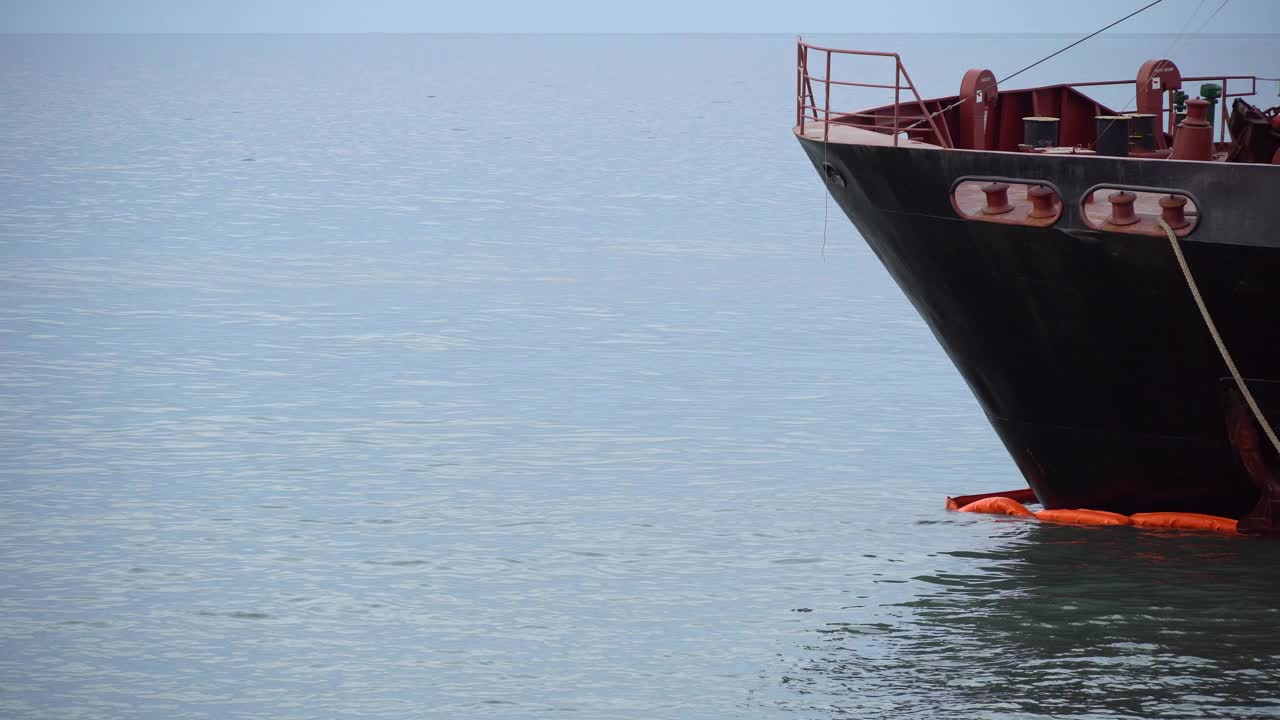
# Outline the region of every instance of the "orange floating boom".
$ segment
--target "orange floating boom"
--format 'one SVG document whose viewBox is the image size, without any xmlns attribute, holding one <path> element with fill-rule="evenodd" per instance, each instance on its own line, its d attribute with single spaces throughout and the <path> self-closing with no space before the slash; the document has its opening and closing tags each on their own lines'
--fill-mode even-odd
<svg viewBox="0 0 1280 720">
<path fill-rule="evenodd" d="M 1037 498 L 1031 488 L 1025 488 L 1017 490 L 999 492 L 948 497 L 946 507 L 951 510 L 957 510 L 977 501 L 994 497 L 1005 497 L 1024 504 L 1037 502 Z"/>
<path fill-rule="evenodd" d="M 1034 514 L 1021 503 L 1008 497 L 996 496 L 978 500 L 959 508 L 959 512 L 983 513 L 1030 517 Z"/>
<path fill-rule="evenodd" d="M 1041 521 L 1065 524 L 1088 525 L 1128 525 L 1133 524 L 1129 517 L 1121 514 L 1104 511 L 1081 509 L 1059 509 L 1055 510 L 1042 510 L 1034 514 Z"/>
<path fill-rule="evenodd" d="M 1195 513 L 1173 512 L 1153 512 L 1149 513 L 1138 513 L 1131 516 L 1132 524 L 1138 527 L 1153 529 L 1206 530 L 1230 533 L 1236 533 L 1238 529 L 1238 520 L 1216 516 Z"/>
<path fill-rule="evenodd" d="M 1015 493 L 993 493 L 988 495 L 965 496 L 958 498 L 947 497 L 947 509 L 970 513 L 981 513 L 1023 517 L 1033 517 L 1040 521 L 1064 524 L 1113 526 L 1120 525 L 1131 525 L 1147 529 L 1210 531 L 1233 534 L 1238 532 L 1238 521 L 1228 518 L 1197 513 L 1175 512 L 1161 512 L 1139 513 L 1129 516 L 1111 512 L 1085 509 L 1061 509 L 1043 510 L 1033 513 L 1017 500 L 1008 496 Z M 963 505 L 958 500 L 968 500 Z"/>
</svg>

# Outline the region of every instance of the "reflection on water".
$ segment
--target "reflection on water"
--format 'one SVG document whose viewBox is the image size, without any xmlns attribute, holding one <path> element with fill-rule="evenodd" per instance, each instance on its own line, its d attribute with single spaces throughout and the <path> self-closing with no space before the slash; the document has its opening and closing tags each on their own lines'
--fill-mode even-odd
<svg viewBox="0 0 1280 720">
<path fill-rule="evenodd" d="M 781 706 L 851 717 L 1031 717 L 1274 717 L 1280 714 L 1280 582 L 1270 570 L 1275 549 L 1269 541 L 1236 537 L 1054 526 L 1022 521 L 1003 521 L 1021 526 L 988 551 L 943 553 L 965 561 L 957 570 L 914 578 L 932 587 L 904 602 L 851 613 L 849 620 L 824 623 L 784 681 L 797 696 L 780 701 Z"/>
</svg>

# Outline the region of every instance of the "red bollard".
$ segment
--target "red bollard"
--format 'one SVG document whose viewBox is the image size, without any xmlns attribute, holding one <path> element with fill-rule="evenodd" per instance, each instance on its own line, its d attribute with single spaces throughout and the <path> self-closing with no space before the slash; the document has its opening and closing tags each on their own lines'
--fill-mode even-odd
<svg viewBox="0 0 1280 720">
<path fill-rule="evenodd" d="M 1057 196 L 1053 190 L 1043 185 L 1038 185 L 1028 189 L 1028 195 L 1033 206 L 1028 215 L 1031 218 L 1042 219 L 1055 217 L 1057 213 Z"/>
<path fill-rule="evenodd" d="M 1112 205 L 1111 214 L 1106 218 L 1106 222 L 1113 225 L 1124 226 L 1135 224 L 1140 221 L 1134 210 L 1135 194 L 1124 191 L 1118 191 L 1109 195 L 1108 200 Z"/>
<path fill-rule="evenodd" d="M 1208 161 L 1212 158 L 1213 148 L 1213 126 L 1207 119 L 1207 113 L 1210 103 L 1200 98 L 1187 100 L 1187 116 L 1178 126 L 1171 159 Z"/>
<path fill-rule="evenodd" d="M 1187 227 L 1192 223 L 1184 215 L 1184 208 L 1188 201 L 1186 197 L 1177 195 L 1169 195 L 1159 198 L 1158 203 L 1162 209 L 1161 216 L 1169 227 L 1175 230 Z"/>
<path fill-rule="evenodd" d="M 980 187 L 986 196 L 986 205 L 980 210 L 985 215 L 995 215 L 1007 213 L 1013 210 L 1013 206 L 1008 201 L 1008 183 L 992 182 Z"/>
</svg>

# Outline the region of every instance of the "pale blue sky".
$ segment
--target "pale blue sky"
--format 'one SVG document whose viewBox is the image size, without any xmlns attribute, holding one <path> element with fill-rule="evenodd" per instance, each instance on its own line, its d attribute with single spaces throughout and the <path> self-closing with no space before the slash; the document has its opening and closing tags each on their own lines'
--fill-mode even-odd
<svg viewBox="0 0 1280 720">
<path fill-rule="evenodd" d="M 1079 0 L 1031 2 L 999 2 L 991 0 L 879 0 L 784 1 L 780 0 L 647 0 L 620 2 L 601 0 L 0 0 L 0 32 L 643 32 L 749 32 L 826 34 L 856 32 L 1090 32 L 1146 4 L 1150 0 Z M 1222 4 L 1222 0 L 1165 0 L 1142 15 L 1117 27 L 1114 32 L 1179 32 L 1189 22 L 1189 32 L 1197 31 Z M 1280 0 L 1230 0 L 1204 28 L 1205 33 L 1280 33 Z"/>
</svg>

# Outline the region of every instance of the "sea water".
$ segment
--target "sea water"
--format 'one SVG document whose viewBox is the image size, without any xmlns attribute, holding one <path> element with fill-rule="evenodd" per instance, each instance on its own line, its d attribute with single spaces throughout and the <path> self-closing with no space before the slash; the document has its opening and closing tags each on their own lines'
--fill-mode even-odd
<svg viewBox="0 0 1280 720">
<path fill-rule="evenodd" d="M 833 203 L 793 137 L 795 40 L 788 36 L 360 36 L 7 36 L 0 41 L 0 710 L 4 718 L 754 718 L 1275 717 L 1280 715 L 1280 590 L 1274 541 L 1065 527 L 944 512 L 943 496 L 1025 486 L 968 389 L 919 317 Z M 1131 78 L 1148 57 L 1172 57 L 1186 73 L 1277 73 L 1274 37 L 1102 36 L 1025 74 L 1011 85 Z M 827 44 L 898 51 L 924 95 L 952 95 L 969 66 L 1006 75 L 1074 39 L 1063 37 L 812 37 Z M 892 65 L 869 68 L 862 80 L 891 83 Z"/>
</svg>

